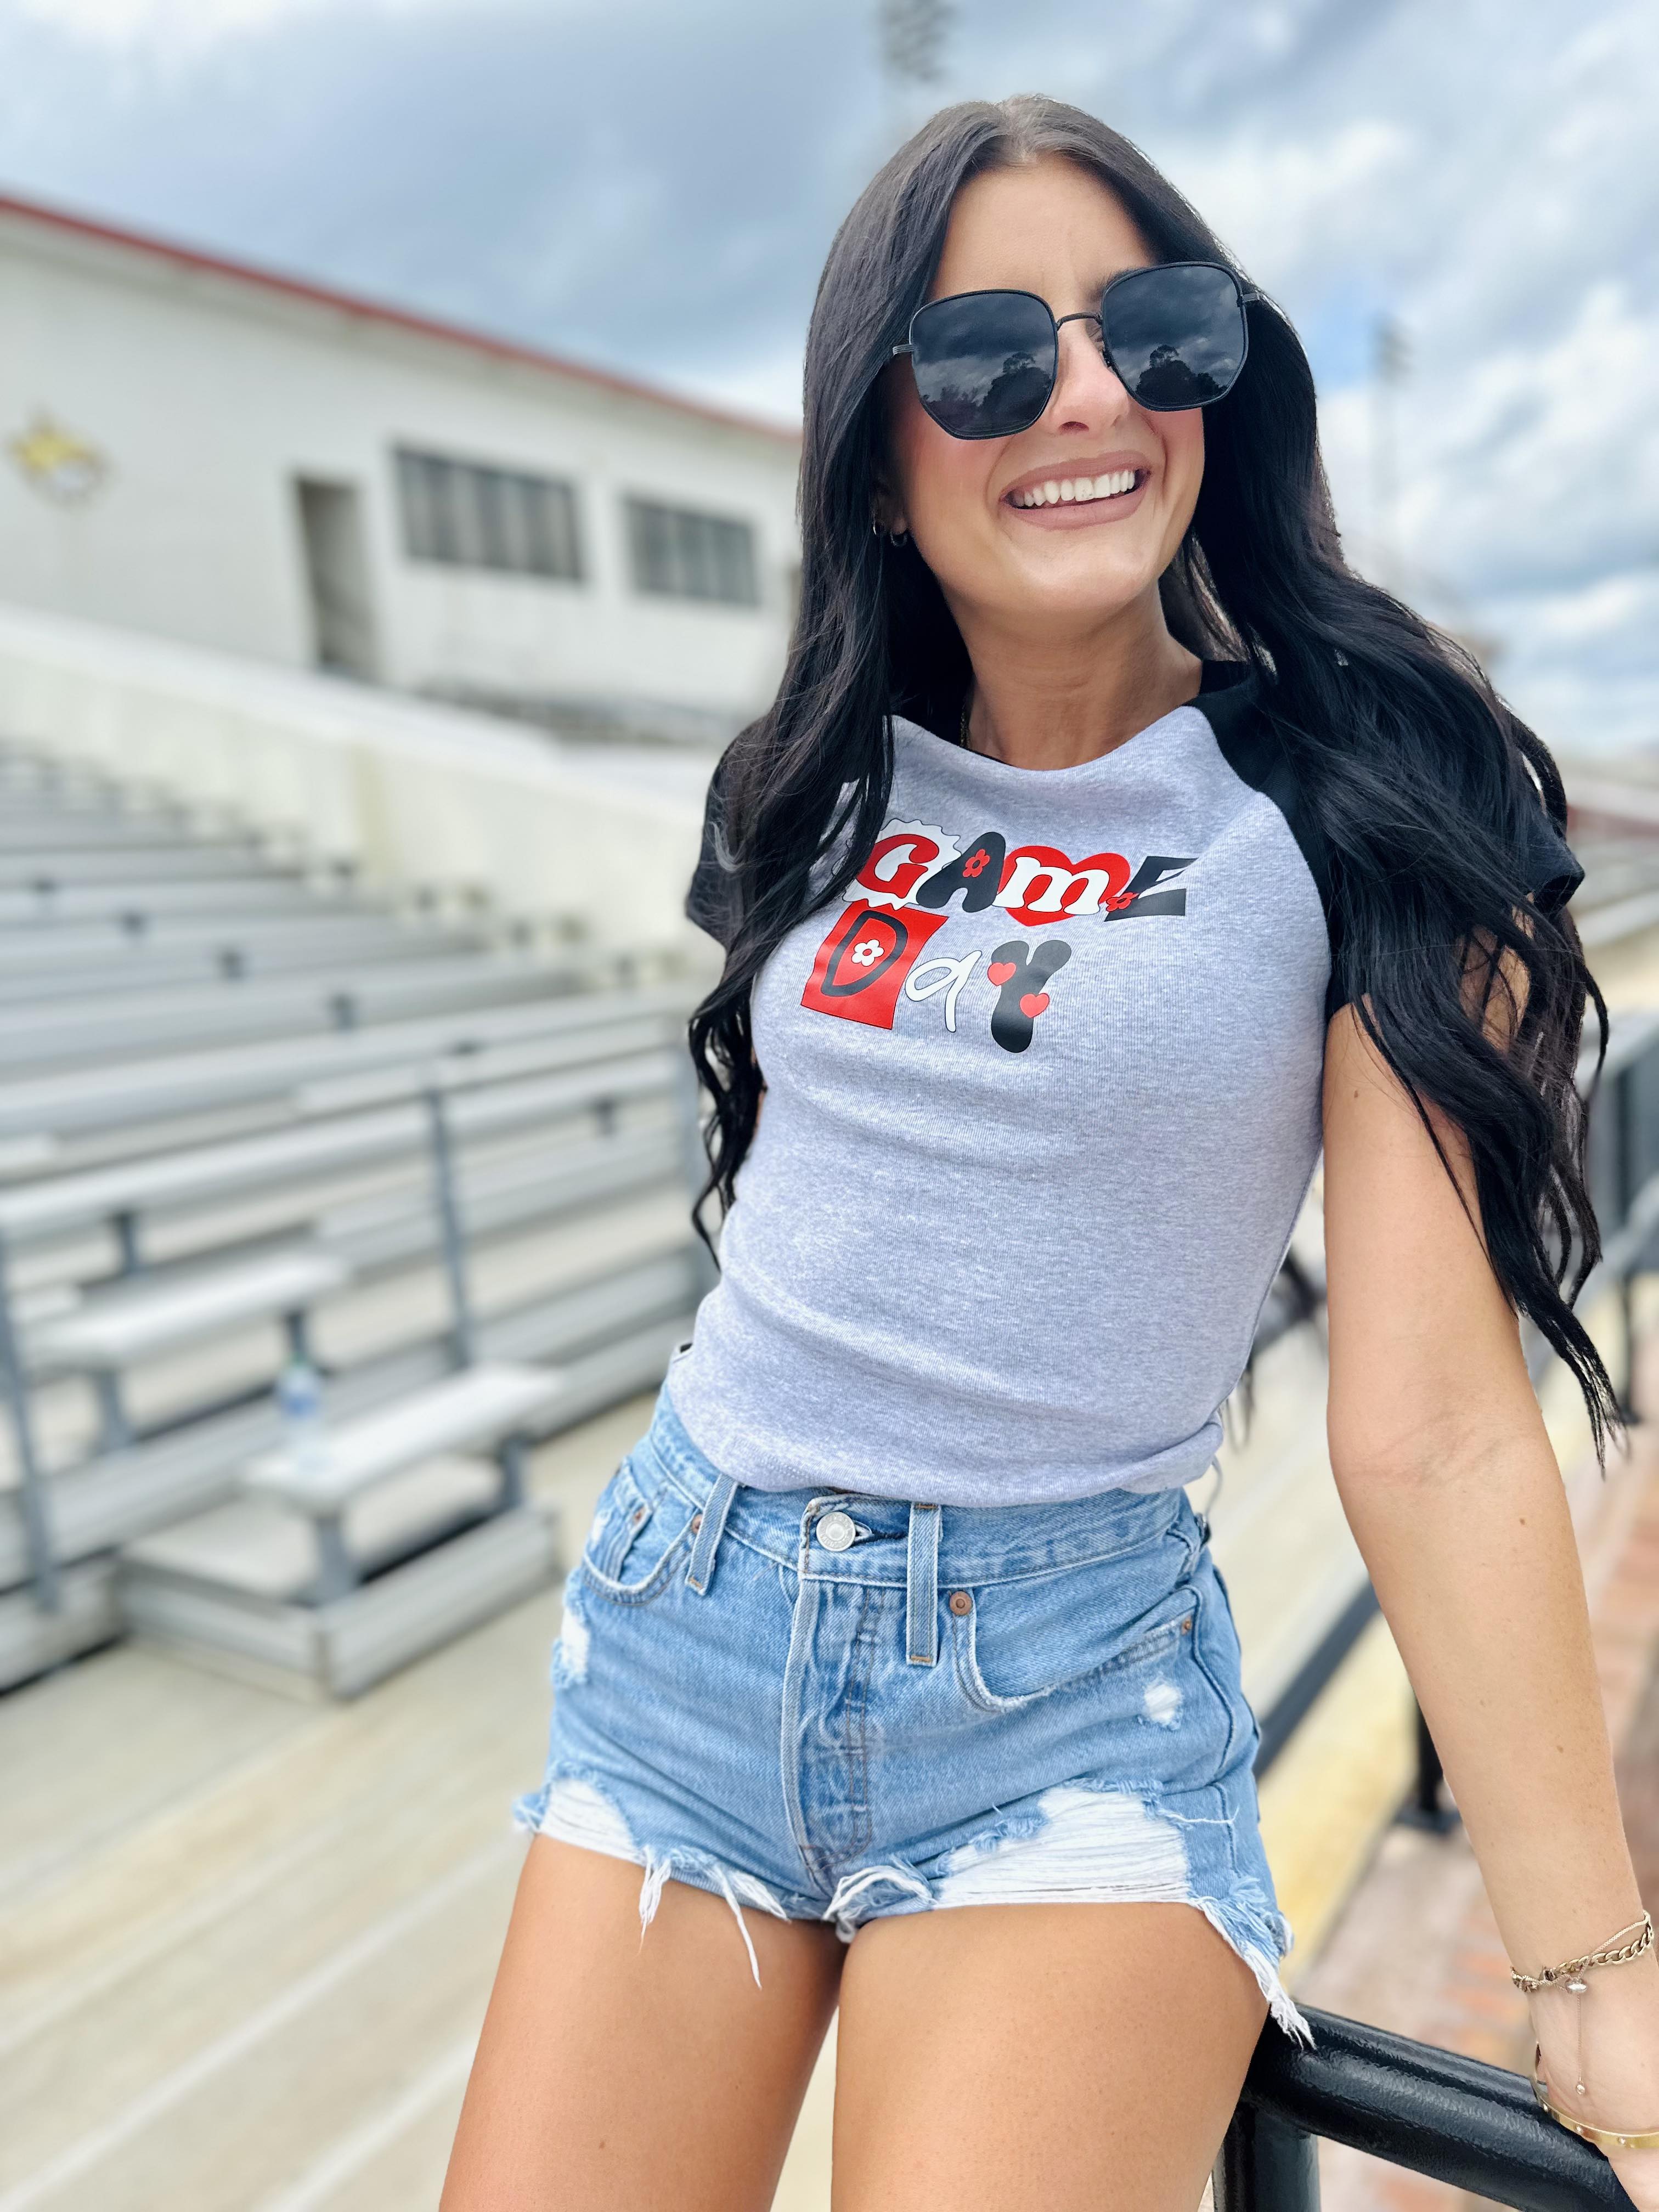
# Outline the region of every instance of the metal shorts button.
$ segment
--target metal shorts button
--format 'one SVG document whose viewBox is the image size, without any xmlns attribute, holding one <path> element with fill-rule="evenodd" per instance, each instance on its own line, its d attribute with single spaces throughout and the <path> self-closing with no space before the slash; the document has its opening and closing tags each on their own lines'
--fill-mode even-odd
<svg viewBox="0 0 1659 2212">
<path fill-rule="evenodd" d="M 843 1510 L 835 1510 L 824 1516 L 817 1525 L 817 1540 L 823 1547 L 834 1553 L 843 1552 L 854 1544 L 856 1535 L 855 1526 L 849 1515 Z"/>
<path fill-rule="evenodd" d="M 973 1601 L 970 1593 L 958 1589 L 951 1594 L 948 1601 L 951 1612 L 958 1616 L 964 1616 L 972 1610 Z"/>
</svg>

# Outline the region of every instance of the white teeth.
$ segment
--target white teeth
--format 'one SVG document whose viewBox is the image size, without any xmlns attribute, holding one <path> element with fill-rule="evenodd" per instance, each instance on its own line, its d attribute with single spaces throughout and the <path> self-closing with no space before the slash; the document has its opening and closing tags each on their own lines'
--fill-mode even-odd
<svg viewBox="0 0 1659 2212">
<path fill-rule="evenodd" d="M 1138 471 L 1133 468 L 1103 473 L 1095 477 L 1050 480 L 1012 495 L 1013 504 L 1026 508 L 1037 508 L 1046 504 L 1084 502 L 1121 495 L 1133 490 Z"/>
</svg>

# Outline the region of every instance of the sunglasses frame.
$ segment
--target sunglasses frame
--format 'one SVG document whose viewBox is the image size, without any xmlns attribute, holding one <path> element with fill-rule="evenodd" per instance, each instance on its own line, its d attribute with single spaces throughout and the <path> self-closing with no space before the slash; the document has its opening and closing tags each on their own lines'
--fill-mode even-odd
<svg viewBox="0 0 1659 2212">
<path fill-rule="evenodd" d="M 981 292 L 945 295 L 949 299 L 1009 296 L 1032 300 L 1044 310 L 1053 329 L 1056 368 L 1041 409 L 1018 428 L 966 431 L 947 430 L 945 434 L 968 441 L 1013 436 L 1035 425 L 1049 404 L 1059 379 L 1059 331 L 1066 324 L 1079 320 L 1095 321 L 1100 328 L 1103 356 L 1115 374 L 1121 374 L 1112 357 L 1105 325 L 1106 307 L 1113 289 L 1132 280 L 1165 270 L 1206 269 L 1225 275 L 1232 283 L 1238 301 L 1243 332 L 1243 349 L 1232 380 L 1217 398 L 1196 403 L 1199 407 L 1216 404 L 1232 392 L 1249 357 L 1249 319 L 1246 309 L 1265 296 L 1225 264 L 1200 260 L 1153 264 L 1146 268 L 1123 270 L 1103 287 L 1098 308 L 1057 317 L 1042 296 L 1018 288 L 988 288 Z M 944 301 L 927 301 L 912 313 L 905 341 L 890 347 L 889 361 L 915 355 L 914 330 L 918 318 Z M 1133 402 L 1152 412 L 1192 411 L 1191 408 L 1153 406 L 1137 399 Z M 930 420 L 937 421 L 917 392 Z"/>
</svg>

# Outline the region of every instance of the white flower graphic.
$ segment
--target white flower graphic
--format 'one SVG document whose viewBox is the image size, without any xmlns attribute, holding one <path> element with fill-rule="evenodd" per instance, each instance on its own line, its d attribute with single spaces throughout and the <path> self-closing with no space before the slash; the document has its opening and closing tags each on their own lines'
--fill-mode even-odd
<svg viewBox="0 0 1659 2212">
<path fill-rule="evenodd" d="M 866 969 L 882 957 L 884 948 L 880 939 L 872 936 L 862 939 L 852 947 L 848 957 L 855 963 Z"/>
</svg>

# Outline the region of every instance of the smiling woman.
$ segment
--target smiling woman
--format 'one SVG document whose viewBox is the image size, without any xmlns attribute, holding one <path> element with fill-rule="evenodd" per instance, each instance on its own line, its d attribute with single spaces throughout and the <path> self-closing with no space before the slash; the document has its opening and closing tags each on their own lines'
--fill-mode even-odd
<svg viewBox="0 0 1659 2212">
<path fill-rule="evenodd" d="M 1550 757 L 1445 640 L 1343 564 L 1319 463 L 1311 378 L 1295 332 L 1133 147 L 1078 111 L 1036 98 L 945 110 L 873 180 L 831 248 L 807 347 L 802 603 L 781 690 L 719 769 L 689 908 L 727 951 L 690 1040 L 714 1103 L 708 1192 L 726 1203 L 720 1279 L 670 1370 L 651 1429 L 613 1477 L 571 1581 L 545 1775 L 517 1810 L 533 1838 L 446 2192 L 445 2209 L 767 2206 L 826 2019 L 838 2004 L 835 2200 L 839 2212 L 1093 2207 L 1194 2212 L 1263 2020 L 1307 2033 L 1279 1977 L 1285 1928 L 1259 1833 L 1237 1638 L 1187 1485 L 1205 1471 L 1323 1144 L 1333 1467 L 1533 2000 L 1553 2109 L 1607 2142 L 1642 2212 L 1659 2212 L 1659 2159 L 1625 2139 L 1659 2116 L 1659 1982 L 1618 1819 L 1570 1523 L 1515 1326 L 1526 1313 L 1578 1375 L 1599 1437 L 1613 1414 L 1608 1381 L 1563 1288 L 1596 1254 L 1574 1074 L 1589 981 L 1565 905 L 1579 878 Z M 1616 1929 L 1626 1967 L 1577 2015 L 1555 1994 L 1569 1966 L 1594 1972 Z"/>
</svg>

